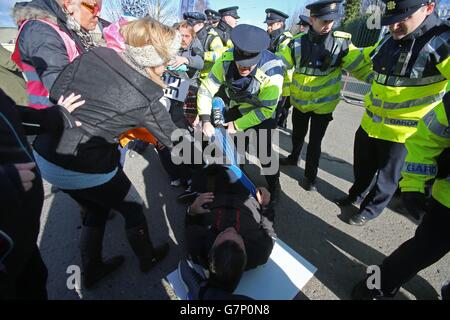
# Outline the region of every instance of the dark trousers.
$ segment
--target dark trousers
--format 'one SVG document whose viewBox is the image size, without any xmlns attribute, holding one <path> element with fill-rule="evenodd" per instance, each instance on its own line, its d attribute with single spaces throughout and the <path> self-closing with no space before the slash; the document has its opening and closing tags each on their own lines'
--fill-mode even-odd
<svg viewBox="0 0 450 320">
<path fill-rule="evenodd" d="M 62 190 L 71 196 L 80 206 L 83 212 L 83 225 L 90 227 L 104 227 L 107 221 L 111 209 L 115 209 L 121 213 L 125 220 L 126 229 L 138 226 L 146 221 L 143 211 L 142 201 L 128 178 L 123 171 L 120 169 L 111 180 L 104 184 L 96 187 L 77 190 Z"/>
<path fill-rule="evenodd" d="M 292 135 L 292 144 L 293 148 L 289 158 L 298 161 L 308 129 L 309 122 L 310 124 L 310 135 L 306 158 L 305 171 L 305 175 L 310 181 L 314 181 L 317 176 L 318 169 L 321 152 L 321 144 L 327 128 L 330 122 L 333 118 L 331 113 L 327 114 L 316 114 L 312 112 L 303 113 L 294 107 L 292 117 L 293 130 Z"/>
<path fill-rule="evenodd" d="M 450 209 L 432 199 L 428 209 L 416 231 L 414 237 L 404 243 L 390 255 L 385 259 L 380 267 L 381 271 L 381 289 L 385 294 L 396 293 L 397 289 L 408 281 L 420 271 L 428 267 L 438 261 L 450 251 Z"/>
<path fill-rule="evenodd" d="M 7 274 L 0 271 L 0 300 L 6 299 L 19 300 L 48 300 L 46 285 L 47 285 L 48 272 L 47 268 L 42 259 L 37 245 L 35 245 L 33 252 L 20 273 L 13 278 Z"/>
<path fill-rule="evenodd" d="M 265 143 L 265 147 L 267 151 L 267 155 L 270 159 L 274 151 L 272 145 L 272 135 L 277 126 L 275 119 L 268 119 L 255 126 L 248 129 L 256 130 L 256 141 L 258 149 L 257 152 L 260 156 L 260 151 L 259 149 L 260 143 L 260 139 L 265 138 L 265 142 L 261 142 L 261 144 Z M 225 122 L 234 121 L 242 116 L 239 112 L 237 108 L 233 108 L 225 111 Z M 265 175 L 265 177 L 269 186 L 274 184 L 278 182 L 279 176 L 279 168 L 277 168 L 277 172 L 272 175 Z M 270 164 L 261 164 L 264 169 L 270 167 Z M 263 136 L 261 134 L 263 130 L 266 131 L 270 130 L 270 132 Z"/>
<path fill-rule="evenodd" d="M 367 133 L 360 127 L 356 132 L 354 146 L 354 183 L 349 192 L 349 197 L 353 200 L 358 200 L 362 199 L 364 193 L 368 190 L 368 194 L 364 198 L 360 206 L 360 214 L 370 219 L 377 218 L 388 204 L 394 195 L 401 177 L 401 172 L 407 151 L 403 143 L 397 143 L 369 137 Z M 371 190 L 368 189 L 372 184 Z M 375 181 L 372 182 L 375 176 Z"/>
</svg>

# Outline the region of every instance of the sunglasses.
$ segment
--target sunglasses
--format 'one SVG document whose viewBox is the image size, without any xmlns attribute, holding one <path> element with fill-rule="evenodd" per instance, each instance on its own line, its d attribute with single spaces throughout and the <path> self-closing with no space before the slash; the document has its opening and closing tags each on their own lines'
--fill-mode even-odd
<svg viewBox="0 0 450 320">
<path fill-rule="evenodd" d="M 97 16 L 99 13 L 101 9 L 99 5 L 96 2 L 93 4 L 88 3 L 82 0 L 81 5 L 84 7 L 89 11 L 95 16 Z"/>
</svg>

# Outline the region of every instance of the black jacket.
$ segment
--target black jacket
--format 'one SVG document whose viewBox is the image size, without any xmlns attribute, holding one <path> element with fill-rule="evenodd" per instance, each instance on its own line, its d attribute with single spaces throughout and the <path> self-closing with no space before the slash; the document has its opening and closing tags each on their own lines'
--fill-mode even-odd
<svg viewBox="0 0 450 320">
<path fill-rule="evenodd" d="M 448 57 L 448 39 L 450 35 L 450 28 L 447 23 L 439 19 L 437 15 L 434 13 L 427 17 L 421 25 L 413 32 L 400 40 L 395 40 L 389 33 L 380 43 L 384 43 L 371 53 L 371 58 L 373 62 L 373 70 L 378 73 L 388 76 L 411 78 L 422 77 L 436 77 L 441 75 L 441 71 L 436 67 Z M 388 79 L 387 85 L 390 84 Z"/>
<path fill-rule="evenodd" d="M 62 95 L 66 96 L 73 92 L 80 95 L 87 103 L 73 112 L 74 117 L 82 123 L 81 127 L 66 130 L 61 134 L 53 134 L 39 135 L 34 144 L 35 150 L 43 157 L 49 161 L 66 169 L 88 173 L 105 173 L 110 172 L 118 166 L 120 157 L 118 149 L 118 139 L 121 134 L 132 128 L 145 127 L 164 145 L 171 147 L 172 143 L 170 138 L 173 131 L 177 129 L 165 108 L 159 101 L 163 94 L 162 88 L 146 77 L 142 75 L 125 62 L 114 50 L 107 48 L 96 48 L 77 58 L 63 70 L 55 82 L 50 93 L 51 99 L 56 100 Z"/>
<path fill-rule="evenodd" d="M 0 90 L 0 198 L 1 202 L 0 211 L 0 229 L 10 236 L 15 244 L 13 250 L 4 262 L 8 276 L 14 277 L 22 271 L 26 263 L 35 249 L 39 230 L 41 210 L 44 198 L 42 182 L 39 172 L 35 170 L 36 177 L 33 182 L 33 186 L 27 193 L 23 188 L 18 172 L 14 164 L 34 162 L 31 149 L 24 134 L 35 134 L 45 131 L 55 131 L 62 130 L 66 118 L 69 114 L 62 115 L 63 108 L 53 107 L 43 110 L 34 110 L 27 107 L 17 107 L 13 101 Z"/>
<path fill-rule="evenodd" d="M 17 40 L 22 61 L 34 66 L 42 81 L 45 86 L 49 91 L 58 75 L 69 62 L 67 51 L 63 40 L 59 34 L 50 26 L 43 22 L 34 19 L 47 19 L 57 23 L 61 30 L 68 34 L 75 43 L 79 53 L 86 51 L 77 34 L 66 26 L 67 18 L 61 8 L 55 0 L 34 0 L 30 2 L 17 2 L 14 8 L 14 17 L 17 21 L 30 20 L 23 28 Z"/>
<path fill-rule="evenodd" d="M 276 236 L 272 223 L 266 217 L 262 215 L 260 206 L 256 199 L 246 194 L 224 194 L 215 192 L 215 201 L 210 205 L 211 213 L 199 215 L 186 214 L 186 236 L 188 252 L 193 258 L 195 262 L 200 263 L 203 267 L 208 268 L 208 254 L 218 234 L 224 230 L 231 226 L 235 227 L 244 240 L 247 256 L 247 261 L 246 270 L 252 269 L 267 262 L 271 254 Z M 221 215 L 220 219 L 217 215 Z"/>
</svg>

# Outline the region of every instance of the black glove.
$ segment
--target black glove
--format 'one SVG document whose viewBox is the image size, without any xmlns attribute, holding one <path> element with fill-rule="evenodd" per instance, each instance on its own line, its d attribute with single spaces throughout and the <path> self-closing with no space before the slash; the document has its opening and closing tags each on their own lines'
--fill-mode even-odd
<svg viewBox="0 0 450 320">
<path fill-rule="evenodd" d="M 426 213 L 427 206 L 426 205 L 426 199 L 425 194 L 418 192 L 404 192 L 403 194 L 402 192 L 402 197 L 404 204 L 408 211 L 414 218 L 418 220 L 420 219 L 422 215 Z"/>
<path fill-rule="evenodd" d="M 192 52 L 194 56 L 196 55 L 202 57 L 200 58 L 204 59 L 204 52 L 201 48 L 195 47 L 193 49 L 192 47 Z"/>
<path fill-rule="evenodd" d="M 291 106 L 290 96 L 287 96 L 284 102 L 284 106 L 282 106 L 286 109 L 289 109 Z"/>
</svg>

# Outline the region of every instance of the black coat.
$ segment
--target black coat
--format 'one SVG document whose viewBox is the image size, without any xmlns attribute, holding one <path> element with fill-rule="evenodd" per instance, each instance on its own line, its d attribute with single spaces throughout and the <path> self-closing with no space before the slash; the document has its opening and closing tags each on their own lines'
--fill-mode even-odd
<svg viewBox="0 0 450 320">
<path fill-rule="evenodd" d="M 96 48 L 77 58 L 61 72 L 50 92 L 51 99 L 56 100 L 62 95 L 66 96 L 73 92 L 80 95 L 87 103 L 72 113 L 82 124 L 80 128 L 66 130 L 60 135 L 40 135 L 36 140 L 34 146 L 36 151 L 47 160 L 66 169 L 88 173 L 105 173 L 110 172 L 118 166 L 120 157 L 118 149 L 118 139 L 121 134 L 132 128 L 145 127 L 164 145 L 171 147 L 171 134 L 176 128 L 164 106 L 159 101 L 163 94 L 162 88 L 152 81 L 135 70 L 122 59 L 114 50 L 106 48 Z"/>
<path fill-rule="evenodd" d="M 40 218 L 44 197 L 42 180 L 38 171 L 34 170 L 36 177 L 30 190 L 26 192 L 23 187 L 17 170 L 14 164 L 34 162 L 31 149 L 24 134 L 35 134 L 45 131 L 60 131 L 64 126 L 64 119 L 71 116 L 66 113 L 63 117 L 61 113 L 64 109 L 57 107 L 53 107 L 43 110 L 34 110 L 27 107 L 17 107 L 13 101 L 0 89 L 0 199 L 1 203 L 0 210 L 0 229 L 10 236 L 14 243 L 13 250 L 4 262 L 8 276 L 14 277 L 21 273 L 26 263 L 35 249 L 40 225 Z M 24 126 L 22 122 L 29 124 Z"/>
<path fill-rule="evenodd" d="M 225 194 L 214 192 L 215 197 L 214 202 L 209 205 L 212 212 L 193 216 L 189 214 L 186 215 L 186 232 L 187 248 L 189 253 L 193 258 L 195 262 L 201 264 L 204 268 L 208 268 L 208 254 L 218 234 L 229 227 L 234 226 L 243 239 L 246 248 L 247 260 L 246 270 L 254 268 L 267 262 L 272 251 L 276 237 L 272 222 L 260 213 L 261 209 L 259 204 L 254 197 L 243 194 Z M 222 216 L 219 219 L 218 214 Z"/>
<path fill-rule="evenodd" d="M 42 81 L 45 87 L 49 90 L 52 86 L 56 78 L 66 65 L 70 63 L 66 47 L 62 38 L 52 27 L 45 23 L 34 19 L 49 19 L 57 23 L 61 30 L 67 34 L 74 41 L 79 53 L 82 53 L 86 51 L 82 44 L 80 39 L 76 33 L 67 27 L 67 18 L 60 6 L 55 0 L 34 0 L 30 2 L 16 2 L 14 17 L 17 20 L 30 20 L 23 28 L 17 40 L 22 61 L 34 66 Z M 26 7 L 26 10 L 17 10 L 21 7 Z"/>
</svg>

